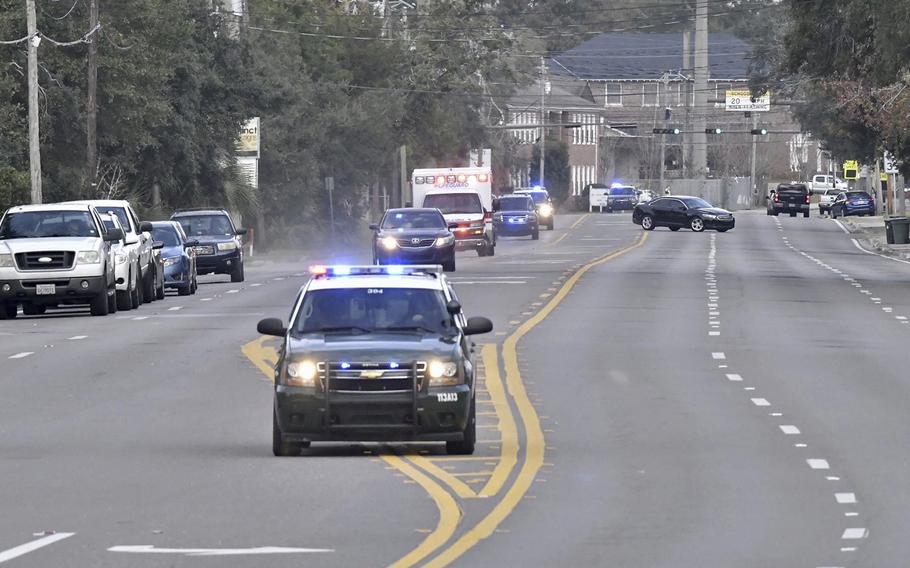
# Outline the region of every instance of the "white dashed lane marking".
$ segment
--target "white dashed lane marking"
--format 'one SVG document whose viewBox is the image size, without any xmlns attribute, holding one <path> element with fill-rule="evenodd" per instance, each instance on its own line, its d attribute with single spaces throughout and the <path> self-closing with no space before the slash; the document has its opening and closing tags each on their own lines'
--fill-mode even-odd
<svg viewBox="0 0 910 568">
<path fill-rule="evenodd" d="M 712 358 L 715 360 L 725 360 L 726 358 L 725 353 L 721 352 L 716 352 L 712 353 Z"/>
<path fill-rule="evenodd" d="M 815 459 L 807 459 L 806 461 L 810 468 L 814 469 L 823 470 L 827 470 L 831 468 L 827 460 L 823 459 L 813 458 Z"/>
<path fill-rule="evenodd" d="M 731 381 L 739 382 L 743 380 L 740 374 L 726 374 L 727 379 Z"/>
<path fill-rule="evenodd" d="M 835 498 L 838 504 L 854 504 L 858 502 L 854 493 L 835 493 Z"/>
<path fill-rule="evenodd" d="M 752 398 L 751 401 L 755 406 L 764 407 L 770 406 L 770 405 L 769 401 L 763 398 Z"/>
<path fill-rule="evenodd" d="M 796 426 L 790 425 L 780 425 L 779 427 L 784 434 L 791 435 L 796 435 L 800 434 L 800 430 Z"/>
<path fill-rule="evenodd" d="M 29 356 L 34 354 L 34 352 L 22 352 L 15 354 L 8 357 L 8 359 L 21 359 Z"/>
<path fill-rule="evenodd" d="M 77 341 L 86 339 L 89 336 L 82 335 L 78 335 L 76 336 L 75 336 L 68 338 L 68 340 L 73 341 Z"/>
<path fill-rule="evenodd" d="M 842 536 L 842 539 L 862 539 L 868 537 L 868 530 L 865 528 L 846 528 Z"/>
<path fill-rule="evenodd" d="M 145 320 L 149 318 L 148 316 L 140 316 L 132 318 L 133 321 L 141 321 Z"/>
</svg>

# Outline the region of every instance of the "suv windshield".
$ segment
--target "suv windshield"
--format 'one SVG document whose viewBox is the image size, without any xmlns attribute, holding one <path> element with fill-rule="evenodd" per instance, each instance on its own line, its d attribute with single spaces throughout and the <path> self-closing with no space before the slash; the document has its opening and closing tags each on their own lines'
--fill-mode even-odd
<svg viewBox="0 0 910 568">
<path fill-rule="evenodd" d="M 234 235 L 230 219 L 226 214 L 214 214 L 212 215 L 202 215 L 182 216 L 175 219 L 179 222 L 188 236 L 221 235 Z"/>
<path fill-rule="evenodd" d="M 527 195 L 532 198 L 535 204 L 546 202 L 548 200 L 549 196 L 547 191 L 527 191 L 522 193 L 522 195 Z"/>
<path fill-rule="evenodd" d="M 333 332 L 369 333 L 379 331 L 425 331 L 442 335 L 450 335 L 453 330 L 452 317 L 448 314 L 443 294 L 437 290 L 408 288 L 347 288 L 310 291 L 305 296 L 293 328 L 296 334 Z"/>
<path fill-rule="evenodd" d="M 176 231 L 173 227 L 154 227 L 152 233 L 152 237 L 154 241 L 159 241 L 163 243 L 165 247 L 174 247 L 180 245 L 180 240 Z"/>
<path fill-rule="evenodd" d="M 475 193 L 453 193 L 449 194 L 435 194 L 426 196 L 423 204 L 424 207 L 439 209 L 443 214 L 473 213 L 483 213 L 483 207 L 479 195 Z"/>
<path fill-rule="evenodd" d="M 400 211 L 386 214 L 381 225 L 382 229 L 406 230 L 407 229 L 445 229 L 447 225 L 444 218 L 437 212 L 433 211 L 420 211 L 404 212 Z"/>
<path fill-rule="evenodd" d="M 500 210 L 505 211 L 528 211 L 533 209 L 533 203 L 526 197 L 503 197 L 499 199 Z"/>
<path fill-rule="evenodd" d="M 0 239 L 60 237 L 98 237 L 98 232 L 91 215 L 86 211 L 31 211 L 31 212 L 9 213 L 0 224 Z"/>
</svg>

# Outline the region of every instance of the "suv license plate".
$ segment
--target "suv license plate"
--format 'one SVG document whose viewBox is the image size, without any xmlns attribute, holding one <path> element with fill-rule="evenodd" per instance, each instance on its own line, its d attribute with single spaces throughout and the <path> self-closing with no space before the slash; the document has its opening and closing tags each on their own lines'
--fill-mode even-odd
<svg viewBox="0 0 910 568">
<path fill-rule="evenodd" d="M 54 295 L 56 292 L 56 284 L 37 284 L 36 287 L 36 295 Z"/>
</svg>

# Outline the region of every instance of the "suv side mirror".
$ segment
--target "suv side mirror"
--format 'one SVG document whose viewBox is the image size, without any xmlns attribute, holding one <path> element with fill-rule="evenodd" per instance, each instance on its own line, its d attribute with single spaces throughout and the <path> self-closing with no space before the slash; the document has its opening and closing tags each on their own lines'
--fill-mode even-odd
<svg viewBox="0 0 910 568">
<path fill-rule="evenodd" d="M 457 229 L 459 225 L 458 224 L 458 223 L 453 222 L 451 223 L 447 223 L 447 229 L 451 231 Z"/>
<path fill-rule="evenodd" d="M 493 330 L 493 324 L 488 318 L 482 317 L 472 317 L 467 319 L 467 323 L 463 330 L 464 335 L 474 335 L 488 333 Z"/>
<path fill-rule="evenodd" d="M 375 223 L 372 223 L 369 225 L 369 229 L 373 231 L 379 231 L 379 224 Z"/>
<path fill-rule="evenodd" d="M 117 242 L 125 238 L 122 229 L 114 228 L 115 229 L 110 229 L 104 234 L 103 239 L 106 242 Z"/>
<path fill-rule="evenodd" d="M 457 315 L 462 311 L 462 307 L 460 303 L 454 300 L 450 300 L 446 306 L 447 310 L 450 315 Z"/>
<path fill-rule="evenodd" d="M 152 248 L 155 250 L 159 250 L 164 248 L 164 242 L 162 241 L 154 241 L 152 244 Z"/>
<path fill-rule="evenodd" d="M 235 234 L 239 236 L 242 236 L 247 234 L 248 232 L 249 231 L 245 228 L 239 228 L 235 230 Z"/>
<path fill-rule="evenodd" d="M 279 337 L 284 337 L 288 331 L 281 320 L 276 318 L 268 318 L 258 321 L 257 330 L 260 334 Z"/>
<path fill-rule="evenodd" d="M 199 241 L 195 239 L 191 239 L 184 242 L 184 247 L 187 248 L 194 247 L 199 245 Z"/>
<path fill-rule="evenodd" d="M 151 223 L 152 222 L 145 221 L 139 223 L 139 232 L 151 232 L 153 231 L 153 227 Z"/>
</svg>

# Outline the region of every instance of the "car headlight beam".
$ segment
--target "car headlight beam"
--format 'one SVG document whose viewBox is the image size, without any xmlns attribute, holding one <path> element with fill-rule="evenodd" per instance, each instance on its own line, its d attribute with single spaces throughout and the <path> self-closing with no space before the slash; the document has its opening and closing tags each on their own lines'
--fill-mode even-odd
<svg viewBox="0 0 910 568">
<path fill-rule="evenodd" d="M 226 252 L 227 251 L 232 251 L 237 249 L 237 243 L 233 241 L 218 243 L 217 246 L 218 251 Z"/>
<path fill-rule="evenodd" d="M 389 251 L 394 250 L 398 247 L 398 243 L 395 237 L 387 236 L 380 239 L 380 244 L 384 249 Z"/>
<path fill-rule="evenodd" d="M 317 373 L 317 366 L 311 361 L 306 360 L 288 363 L 287 368 L 288 383 L 294 386 L 314 386 Z"/>
<path fill-rule="evenodd" d="M 548 204 L 543 204 L 539 209 L 540 214 L 545 217 L 546 217 L 550 216 L 553 212 L 553 210 L 552 206 Z"/>
<path fill-rule="evenodd" d="M 454 235 L 449 235 L 442 237 L 438 237 L 435 242 L 435 247 L 443 247 L 451 245 L 455 243 L 455 239 Z"/>
<path fill-rule="evenodd" d="M 430 386 L 441 386 L 454 385 L 458 383 L 458 367 L 456 363 L 451 361 L 446 361 L 434 360 L 429 363 L 427 370 Z"/>
</svg>

